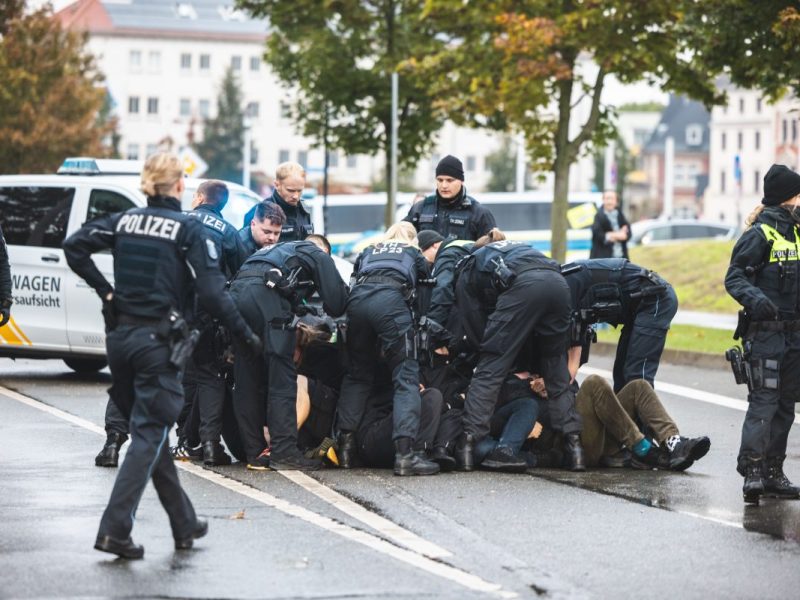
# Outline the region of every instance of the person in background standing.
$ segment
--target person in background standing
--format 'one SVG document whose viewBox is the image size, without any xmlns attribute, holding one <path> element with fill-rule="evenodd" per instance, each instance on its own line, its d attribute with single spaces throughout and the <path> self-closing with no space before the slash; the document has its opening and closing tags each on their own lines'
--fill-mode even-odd
<svg viewBox="0 0 800 600">
<path fill-rule="evenodd" d="M 620 209 L 617 193 L 612 190 L 606 190 L 602 197 L 602 208 L 597 211 L 592 227 L 592 244 L 590 252 L 590 258 L 629 258 L 627 246 L 627 242 L 630 238 L 630 228 L 629 223 Z"/>
</svg>

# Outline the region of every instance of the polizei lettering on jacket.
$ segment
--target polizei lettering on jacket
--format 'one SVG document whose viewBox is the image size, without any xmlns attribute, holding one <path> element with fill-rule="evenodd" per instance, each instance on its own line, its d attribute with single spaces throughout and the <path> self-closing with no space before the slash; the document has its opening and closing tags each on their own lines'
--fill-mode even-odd
<svg viewBox="0 0 800 600">
<path fill-rule="evenodd" d="M 130 214 L 126 213 L 120 219 L 116 228 L 117 233 L 126 233 L 146 236 L 174 241 L 176 238 L 180 228 L 180 222 L 167 218 L 155 215 L 135 214 Z"/>
</svg>

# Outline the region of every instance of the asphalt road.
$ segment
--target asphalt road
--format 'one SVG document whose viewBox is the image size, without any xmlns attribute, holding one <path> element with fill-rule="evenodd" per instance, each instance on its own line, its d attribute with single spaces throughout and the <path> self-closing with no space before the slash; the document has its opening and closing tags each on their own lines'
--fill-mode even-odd
<svg viewBox="0 0 800 600">
<path fill-rule="evenodd" d="M 313 474 L 248 472 L 240 464 L 211 470 L 180 462 L 182 480 L 200 515 L 210 519 L 210 533 L 190 552 L 174 552 L 167 520 L 151 487 L 147 490 L 137 515 L 133 538 L 147 548 L 143 561 L 125 562 L 92 550 L 99 520 L 115 477 L 115 470 L 94 467 L 93 459 L 103 442 L 102 428 L 109 374 L 78 377 L 58 361 L 0 361 L 0 598 L 66 597 L 193 598 L 467 598 L 477 597 L 616 598 L 666 597 L 791 598 L 800 596 L 800 501 L 763 501 L 759 507 L 745 508 L 741 500 L 741 479 L 734 470 L 745 392 L 726 371 L 662 365 L 657 383 L 672 385 L 661 396 L 685 436 L 710 435 L 711 453 L 685 473 L 594 470 L 581 475 L 546 469 L 531 475 L 502 475 L 483 472 L 400 479 L 383 470 L 327 470 Z M 791 435 L 786 473 L 800 481 L 800 434 Z M 603 375 L 610 359 L 593 356 L 591 366 Z"/>
</svg>

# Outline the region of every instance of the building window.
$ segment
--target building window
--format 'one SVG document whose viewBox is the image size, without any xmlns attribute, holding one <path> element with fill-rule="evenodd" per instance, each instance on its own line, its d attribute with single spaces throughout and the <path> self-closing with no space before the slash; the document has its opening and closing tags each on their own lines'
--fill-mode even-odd
<svg viewBox="0 0 800 600">
<path fill-rule="evenodd" d="M 305 169 L 307 166 L 307 151 L 298 151 L 297 156 L 297 162 Z"/>
<path fill-rule="evenodd" d="M 723 194 L 726 190 L 726 174 L 724 170 L 720 172 L 720 190 Z"/>
<path fill-rule="evenodd" d="M 138 144 L 131 143 L 127 145 L 127 151 L 126 155 L 128 160 L 139 160 L 139 150 L 140 148 Z"/>
<path fill-rule="evenodd" d="M 208 118 L 210 115 L 210 104 L 209 100 L 200 100 L 198 106 L 199 113 L 202 118 Z"/>
<path fill-rule="evenodd" d="M 148 144 L 146 148 L 146 156 L 151 156 L 157 152 L 158 150 L 158 145 L 156 144 Z"/>
<path fill-rule="evenodd" d="M 786 143 L 788 136 L 788 122 L 785 118 L 782 122 L 782 142 Z"/>
<path fill-rule="evenodd" d="M 690 146 L 698 146 L 702 144 L 703 132 L 703 127 L 698 124 L 691 124 L 686 127 L 685 133 L 686 139 L 686 144 Z"/>
<path fill-rule="evenodd" d="M 199 58 L 199 67 L 201 71 L 206 71 L 210 69 L 211 56 L 208 54 L 201 54 Z"/>
<path fill-rule="evenodd" d="M 291 107 L 289 103 L 284 101 L 280 101 L 280 117 L 283 119 L 291 119 Z"/>
<path fill-rule="evenodd" d="M 139 96 L 130 96 L 128 100 L 128 110 L 129 114 L 139 114 Z"/>
<path fill-rule="evenodd" d="M 154 97 L 149 97 L 147 101 L 147 113 L 151 115 L 158 115 L 158 106 L 159 102 L 158 98 Z"/>
<path fill-rule="evenodd" d="M 348 155 L 346 161 L 347 168 L 354 169 L 357 167 L 357 157 L 354 155 Z"/>
<path fill-rule="evenodd" d="M 762 99 L 760 98 L 758 98 L 756 102 L 756 109 L 758 113 L 761 113 L 762 109 Z"/>
<path fill-rule="evenodd" d="M 250 57 L 250 70 L 254 72 L 256 72 L 260 70 L 261 60 L 261 58 L 257 56 L 252 56 L 254 57 Z"/>
<path fill-rule="evenodd" d="M 236 71 L 240 71 L 241 69 L 242 64 L 242 60 L 241 56 L 236 55 L 231 57 L 231 68 Z"/>
<path fill-rule="evenodd" d="M 743 133 L 738 131 L 737 136 L 737 149 L 741 151 L 743 147 Z"/>
<path fill-rule="evenodd" d="M 259 156 L 258 149 L 253 142 L 252 144 L 251 142 L 250 155 L 250 164 L 253 165 L 257 164 Z"/>
<path fill-rule="evenodd" d="M 148 68 L 150 72 L 155 73 L 159 73 L 161 64 L 161 53 L 158 51 L 150 51 L 148 55 Z"/>
<path fill-rule="evenodd" d="M 739 112 L 743 114 L 745 110 L 745 102 L 744 98 L 740 98 L 739 101 Z"/>
<path fill-rule="evenodd" d="M 797 122 L 796 120 L 792 120 L 791 125 L 791 131 L 792 135 L 791 136 L 792 142 L 796 142 L 797 140 Z"/>
<path fill-rule="evenodd" d="M 180 116 L 184 117 L 188 117 L 191 113 L 191 104 L 190 99 L 182 98 L 179 102 L 179 107 L 180 105 L 179 112 Z"/>
<path fill-rule="evenodd" d="M 279 164 L 281 164 L 289 161 L 290 157 L 290 153 L 289 150 L 284 149 L 280 149 L 282 150 L 279 150 L 278 160 Z"/>
<path fill-rule="evenodd" d="M 327 156 L 328 160 L 328 166 L 332 168 L 338 167 L 338 152 L 334 151 L 329 151 Z"/>
<path fill-rule="evenodd" d="M 141 68 L 141 52 L 138 50 L 131 50 L 129 53 L 129 67 L 131 71 L 139 71 Z"/>
<path fill-rule="evenodd" d="M 181 70 L 190 70 L 191 68 L 192 58 L 191 54 L 187 53 L 182 53 L 180 57 L 180 66 Z"/>
<path fill-rule="evenodd" d="M 721 140 L 721 150 L 726 150 L 726 133 L 724 132 L 722 132 L 720 142 Z"/>
<path fill-rule="evenodd" d="M 476 160 L 475 156 L 468 155 L 466 158 L 466 171 L 472 172 L 476 170 Z"/>
<path fill-rule="evenodd" d="M 760 148 L 760 132 L 756 130 L 754 138 L 754 146 L 755 150 L 759 150 Z"/>
<path fill-rule="evenodd" d="M 255 118 L 259 117 L 259 102 L 251 102 L 246 105 L 245 113 L 248 117 Z"/>
<path fill-rule="evenodd" d="M 755 170 L 754 173 L 754 192 L 758 193 L 759 192 L 760 184 L 760 174 L 759 170 Z"/>
</svg>

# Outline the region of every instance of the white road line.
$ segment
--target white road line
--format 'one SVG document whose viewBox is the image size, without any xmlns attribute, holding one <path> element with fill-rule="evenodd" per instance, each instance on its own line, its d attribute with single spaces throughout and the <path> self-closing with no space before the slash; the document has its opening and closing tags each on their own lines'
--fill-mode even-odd
<svg viewBox="0 0 800 600">
<path fill-rule="evenodd" d="M 407 549 L 395 545 L 374 535 L 354 528 L 246 485 L 240 482 L 190 463 L 176 461 L 176 467 L 265 505 L 367 547 L 429 573 L 451 581 L 473 591 L 488 593 L 500 598 L 517 598 L 516 592 L 503 590 L 501 585 L 489 582 L 475 575 Z M 0 394 L 31 407 L 101 435 L 105 435 L 105 431 L 93 423 L 0 386 Z"/>
<path fill-rule="evenodd" d="M 687 387 L 663 382 L 656 380 L 654 390 L 685 397 L 745 412 L 746 412 L 749 404 L 745 401 L 736 399 L 725 396 Z M 611 371 L 586 366 L 582 366 L 580 372 L 587 374 L 596 374 L 610 381 L 614 379 Z M 795 423 L 800 424 L 800 415 L 795 415 Z"/>
<path fill-rule="evenodd" d="M 415 552 L 431 558 L 444 558 L 452 556 L 450 552 L 443 548 L 424 539 L 381 516 L 368 510 L 362 506 L 302 472 L 296 471 L 278 471 L 281 475 L 333 506 L 342 512 L 367 525 L 387 537 Z"/>
</svg>

